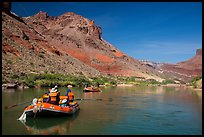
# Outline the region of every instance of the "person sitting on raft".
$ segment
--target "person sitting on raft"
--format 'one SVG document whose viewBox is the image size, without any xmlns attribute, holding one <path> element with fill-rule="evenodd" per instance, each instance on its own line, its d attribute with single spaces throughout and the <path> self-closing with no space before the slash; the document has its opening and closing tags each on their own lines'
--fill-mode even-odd
<svg viewBox="0 0 204 137">
<path fill-rule="evenodd" d="M 70 85 L 67 86 L 68 88 L 67 92 L 65 96 L 69 97 L 68 98 L 68 102 L 71 103 L 74 101 L 74 93 L 71 91 L 70 86 Z"/>
<path fill-rule="evenodd" d="M 51 88 L 49 88 L 47 92 L 44 93 L 43 98 L 43 102 L 47 102 L 45 101 L 47 100 L 51 90 Z"/>
<path fill-rule="evenodd" d="M 57 89 L 57 86 L 55 86 L 55 87 L 51 89 L 48 99 L 47 98 L 46 103 L 55 104 L 55 105 L 59 105 L 60 97 L 60 93 Z"/>
</svg>

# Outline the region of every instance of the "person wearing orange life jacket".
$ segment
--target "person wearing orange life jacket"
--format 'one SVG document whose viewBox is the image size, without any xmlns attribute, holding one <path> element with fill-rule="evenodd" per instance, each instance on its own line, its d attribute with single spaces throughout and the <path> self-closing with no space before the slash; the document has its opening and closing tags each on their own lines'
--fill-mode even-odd
<svg viewBox="0 0 204 137">
<path fill-rule="evenodd" d="M 73 102 L 74 100 L 74 94 L 69 87 L 71 87 L 69 85 L 67 86 L 68 88 L 66 95 L 68 98 L 68 102 Z"/>
<path fill-rule="evenodd" d="M 73 102 L 74 100 L 74 94 L 71 90 L 68 94 L 69 100 L 69 102 Z"/>
<path fill-rule="evenodd" d="M 46 103 L 54 104 L 55 105 L 59 105 L 60 98 L 60 94 L 57 89 L 57 86 L 55 86 L 55 87 L 51 89 L 48 99 L 47 98 Z"/>
</svg>

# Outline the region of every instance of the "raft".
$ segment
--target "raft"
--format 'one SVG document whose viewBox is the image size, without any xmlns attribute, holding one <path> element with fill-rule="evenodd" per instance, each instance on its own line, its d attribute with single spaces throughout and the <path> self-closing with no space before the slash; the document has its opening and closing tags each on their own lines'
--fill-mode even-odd
<svg viewBox="0 0 204 137">
<path fill-rule="evenodd" d="M 85 92 L 100 92 L 100 89 L 98 88 L 86 87 L 82 90 Z"/>
<path fill-rule="evenodd" d="M 71 115 L 77 112 L 80 108 L 79 109 L 79 104 L 76 102 L 75 101 L 69 104 L 71 105 L 67 106 L 56 105 L 48 103 L 47 103 L 43 101 L 42 102 L 38 102 L 38 103 L 34 105 L 35 104 L 32 104 L 28 106 L 24 109 L 24 111 L 26 115 L 26 116 L 31 117 L 42 117 L 59 116 L 66 116 Z M 66 98 L 66 96 L 61 96 L 60 99 L 62 99 Z M 43 100 L 42 97 L 41 100 Z"/>
</svg>

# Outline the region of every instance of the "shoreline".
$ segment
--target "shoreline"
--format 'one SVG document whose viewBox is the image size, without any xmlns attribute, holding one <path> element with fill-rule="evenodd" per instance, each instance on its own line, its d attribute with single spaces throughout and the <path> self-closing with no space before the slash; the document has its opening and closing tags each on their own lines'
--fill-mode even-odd
<svg viewBox="0 0 204 137">
<path fill-rule="evenodd" d="M 169 87 L 175 87 L 180 88 L 178 87 L 190 89 L 195 91 L 202 92 L 202 87 L 201 89 L 199 88 L 194 88 L 193 86 L 189 86 L 185 84 L 168 84 L 164 85 L 160 84 L 150 84 L 145 86 L 156 86 L 160 87 L 158 86 Z M 6 89 L 19 89 L 17 88 L 23 89 L 30 88 L 24 85 L 12 84 L 13 83 L 8 83 L 6 84 L 2 84 L 2 88 L 3 90 Z M 138 86 L 136 85 L 140 86 L 140 84 L 117 84 L 119 85 L 113 85 L 117 87 L 117 86 L 120 87 L 127 87 Z M 107 87 L 107 85 L 101 85 L 99 86 L 106 87 Z"/>
</svg>

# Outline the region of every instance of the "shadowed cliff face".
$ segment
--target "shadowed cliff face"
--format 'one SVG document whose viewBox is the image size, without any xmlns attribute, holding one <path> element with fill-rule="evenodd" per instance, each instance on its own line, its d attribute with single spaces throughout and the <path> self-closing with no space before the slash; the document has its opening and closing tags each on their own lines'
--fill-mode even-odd
<svg viewBox="0 0 204 137">
<path fill-rule="evenodd" d="M 12 13 L 12 16 L 2 12 L 2 60 L 2 72 L 5 76 L 14 74 L 19 75 L 34 73 L 49 73 L 78 74 L 82 74 L 86 76 L 112 75 L 117 76 L 133 76 L 142 77 L 146 79 L 154 79 L 160 81 L 167 76 L 159 72 L 160 69 L 154 68 L 128 56 L 102 38 L 102 30 L 99 26 L 95 25 L 94 21 L 83 17 L 72 12 L 67 12 L 60 16 L 56 17 L 49 16 L 46 12 L 40 12 L 35 15 L 23 18 L 19 17 Z"/>
</svg>

